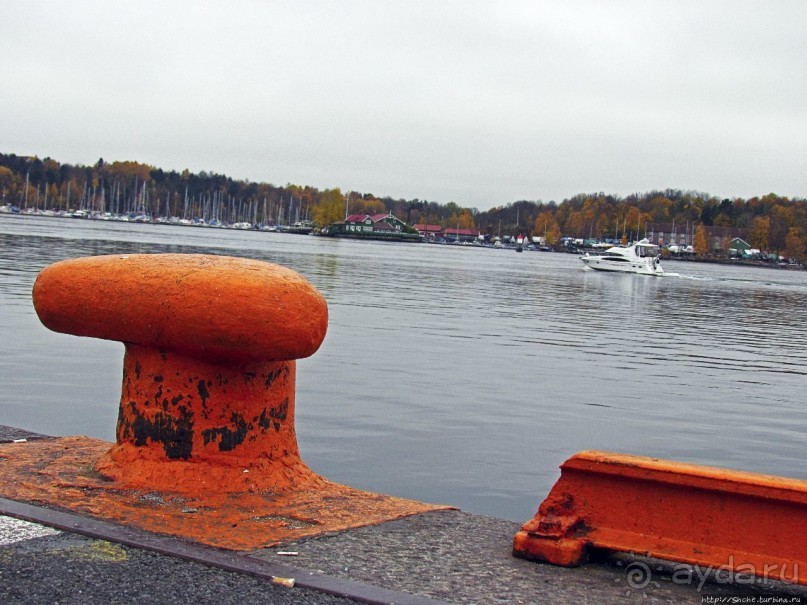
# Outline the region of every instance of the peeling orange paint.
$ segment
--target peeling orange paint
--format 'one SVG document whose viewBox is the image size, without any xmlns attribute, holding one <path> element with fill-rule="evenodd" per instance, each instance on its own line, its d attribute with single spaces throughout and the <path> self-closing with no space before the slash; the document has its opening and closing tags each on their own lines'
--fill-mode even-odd
<svg viewBox="0 0 807 605">
<path fill-rule="evenodd" d="M 65 509 L 81 514 L 166 535 L 176 536 L 219 548 L 240 551 L 259 549 L 315 535 L 375 524 L 402 517 L 451 507 L 430 504 L 362 491 L 332 482 L 317 475 L 316 483 L 279 491 L 257 490 L 246 492 L 209 491 L 192 494 L 162 489 L 135 489 L 103 477 L 94 470 L 95 463 L 110 447 L 110 443 L 85 437 L 66 437 L 21 443 L 0 444 L 0 497 Z M 174 474 L 173 462 L 166 462 L 163 470 L 169 476 Z"/>
<path fill-rule="evenodd" d="M 132 487 L 176 490 L 188 493 L 211 491 L 243 491 L 313 486 L 320 479 L 300 460 L 294 424 L 295 392 L 295 361 L 248 364 L 234 367 L 211 364 L 175 353 L 128 345 L 125 354 L 123 383 L 116 444 L 97 466 L 99 472 Z M 171 462 L 171 475 L 166 474 L 164 465 Z"/>
</svg>

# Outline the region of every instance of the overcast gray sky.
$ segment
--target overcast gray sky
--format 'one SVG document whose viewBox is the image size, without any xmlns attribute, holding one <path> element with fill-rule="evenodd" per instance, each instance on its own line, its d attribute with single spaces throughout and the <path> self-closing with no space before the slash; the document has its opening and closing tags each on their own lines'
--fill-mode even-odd
<svg viewBox="0 0 807 605">
<path fill-rule="evenodd" d="M 4 2 L 0 15 L 0 152 L 53 157 L 67 163 L 94 164 L 98 159 L 139 161 L 168 169 L 208 170 L 251 181 L 343 188 L 390 197 L 456 203 L 482 210 L 522 199 L 560 201 L 577 193 L 602 191 L 622 195 L 668 187 L 703 191 L 722 197 L 750 197 L 771 192 L 792 197 L 807 196 L 807 1 L 488 1 L 176 1 L 31 1 Z"/>
</svg>

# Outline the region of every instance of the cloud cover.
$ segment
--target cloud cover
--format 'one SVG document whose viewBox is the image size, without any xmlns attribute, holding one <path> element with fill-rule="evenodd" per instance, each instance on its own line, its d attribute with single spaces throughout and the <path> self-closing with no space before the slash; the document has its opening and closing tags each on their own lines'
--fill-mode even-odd
<svg viewBox="0 0 807 605">
<path fill-rule="evenodd" d="M 419 198 L 485 209 L 521 199 L 558 201 L 580 192 L 603 191 L 620 195 L 668 187 L 705 191 L 721 197 L 748 197 L 772 192 L 802 198 L 807 190 L 807 38 L 803 34 L 807 4 L 801 0 L 768 2 L 717 1 L 601 2 L 308 1 L 176 2 L 76 2 L 9 3 L 0 21 L 1 151 L 52 157 L 63 162 L 93 164 L 98 158 L 141 161 L 168 169 L 209 170 L 251 180 L 350 189 L 398 198 Z"/>
</svg>

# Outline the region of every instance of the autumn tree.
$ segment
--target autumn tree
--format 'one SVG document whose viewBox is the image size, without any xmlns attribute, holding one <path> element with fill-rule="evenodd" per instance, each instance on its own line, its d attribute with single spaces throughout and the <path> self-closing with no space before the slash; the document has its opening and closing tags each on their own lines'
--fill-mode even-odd
<svg viewBox="0 0 807 605">
<path fill-rule="evenodd" d="M 671 211 L 673 206 L 673 202 L 664 196 L 657 196 L 650 200 L 649 206 L 651 210 L 653 220 L 659 222 L 670 221 Z"/>
<path fill-rule="evenodd" d="M 551 211 L 544 211 L 535 218 L 533 234 L 538 236 L 545 237 L 547 245 L 553 246 L 558 244 L 562 235 L 560 228 Z"/>
<path fill-rule="evenodd" d="M 599 238 L 605 234 L 609 234 L 611 231 L 611 221 L 606 214 L 602 214 L 599 218 L 596 225 L 595 232 L 595 236 Z"/>
<path fill-rule="evenodd" d="M 801 262 L 807 261 L 807 238 L 805 235 L 805 230 L 800 227 L 791 227 L 788 232 L 785 239 L 785 245 L 784 256 L 795 259 Z"/>
<path fill-rule="evenodd" d="M 751 247 L 761 250 L 768 250 L 768 244 L 770 221 L 769 217 L 756 217 L 753 221 L 749 233 L 749 243 Z"/>
<path fill-rule="evenodd" d="M 595 235 L 595 230 L 602 210 L 601 209 L 604 203 L 599 197 L 587 197 L 584 201 L 583 205 L 580 211 L 580 215 L 582 220 L 583 233 L 581 235 L 586 236 Z M 596 235 L 599 236 L 598 232 Z"/>
<path fill-rule="evenodd" d="M 358 199 L 352 199 L 350 206 L 350 214 L 367 214 L 371 215 L 378 214 L 387 214 L 387 208 L 381 200 L 374 198 L 360 198 Z"/>
<path fill-rule="evenodd" d="M 460 213 L 458 217 L 458 223 L 460 229 L 474 230 L 475 226 L 474 218 L 471 212 L 467 209 L 463 209 Z"/>
<path fill-rule="evenodd" d="M 768 243 L 770 249 L 778 251 L 784 249 L 786 245 L 785 240 L 787 234 L 792 226 L 794 226 L 794 218 L 790 208 L 777 204 L 771 209 Z"/>
<path fill-rule="evenodd" d="M 313 209 L 312 214 L 314 222 L 320 226 L 326 226 L 344 219 L 345 217 L 345 200 L 339 188 L 322 191 L 319 201 Z"/>
<path fill-rule="evenodd" d="M 152 166 L 132 161 L 125 161 L 108 163 L 103 165 L 101 172 L 109 178 L 118 177 L 133 180 L 136 178 L 140 183 L 151 179 L 151 174 L 154 169 Z"/>
<path fill-rule="evenodd" d="M 563 230 L 566 235 L 576 237 L 581 237 L 584 235 L 585 227 L 585 219 L 583 213 L 579 211 L 574 211 L 570 213 L 563 226 Z"/>
<path fill-rule="evenodd" d="M 630 206 L 625 217 L 625 230 L 629 233 L 636 233 L 636 239 L 640 239 L 639 234 L 641 230 L 641 226 L 643 221 L 643 217 L 641 212 L 637 206 Z"/>
<path fill-rule="evenodd" d="M 470 211 L 466 209 L 464 209 L 457 212 L 455 212 L 450 215 L 443 221 L 445 228 L 453 229 L 455 228 L 472 230 L 475 229 L 475 225 L 474 218 Z"/>
<path fill-rule="evenodd" d="M 694 252 L 699 255 L 706 255 L 709 251 L 708 239 L 705 225 L 701 223 L 696 229 L 694 241 Z"/>
<path fill-rule="evenodd" d="M 10 187 L 14 181 L 14 173 L 8 168 L 0 165 L 0 188 L 1 186 L 5 197 L 6 189 Z"/>
</svg>

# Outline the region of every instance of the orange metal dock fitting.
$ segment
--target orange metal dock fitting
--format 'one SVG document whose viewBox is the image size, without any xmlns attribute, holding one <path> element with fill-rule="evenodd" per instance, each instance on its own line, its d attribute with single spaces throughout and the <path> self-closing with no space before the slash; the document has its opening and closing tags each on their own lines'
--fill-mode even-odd
<svg viewBox="0 0 807 605">
<path fill-rule="evenodd" d="M 648 458 L 595 451 L 583 451 L 561 464 L 561 476 L 535 515 L 514 537 L 513 552 L 515 556 L 565 566 L 575 566 L 585 562 L 590 547 L 638 554 L 778 581 L 807 584 L 807 481 Z"/>
<path fill-rule="evenodd" d="M 300 458 L 295 431 L 295 360 L 315 353 L 327 330 L 327 304 L 319 292 L 297 272 L 272 264 L 248 259 L 206 255 L 158 254 L 154 255 L 116 255 L 74 259 L 54 264 L 42 270 L 33 288 L 34 305 L 43 325 L 58 332 L 121 341 L 124 345 L 123 380 L 115 444 L 85 437 L 63 437 L 0 445 L 0 496 L 13 500 L 50 504 L 86 515 L 232 550 L 249 550 L 309 536 L 367 525 L 447 507 L 362 491 L 335 483 L 313 472 Z"/>
<path fill-rule="evenodd" d="M 154 255 L 115 255 L 65 260 L 41 271 L 33 290 L 34 305 L 43 324 L 54 331 L 120 341 L 125 345 L 123 380 L 116 444 L 98 463 L 95 470 L 125 486 L 193 493 L 208 490 L 239 492 L 300 486 L 319 479 L 300 460 L 294 427 L 295 385 L 295 359 L 310 356 L 319 348 L 327 329 L 327 305 L 321 294 L 298 273 L 277 265 L 241 258 L 201 255 L 158 254 Z"/>
</svg>

